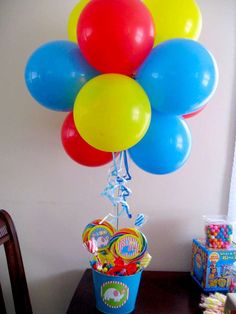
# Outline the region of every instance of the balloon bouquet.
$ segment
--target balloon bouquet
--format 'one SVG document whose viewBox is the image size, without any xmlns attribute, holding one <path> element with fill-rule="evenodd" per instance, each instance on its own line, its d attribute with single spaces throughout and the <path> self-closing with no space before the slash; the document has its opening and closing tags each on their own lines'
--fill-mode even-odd
<svg viewBox="0 0 236 314">
<path fill-rule="evenodd" d="M 108 198 L 116 209 L 116 215 L 109 215 L 103 219 L 96 219 L 87 225 L 82 236 L 84 244 L 93 257 L 90 264 L 94 270 L 94 281 L 97 306 L 103 313 L 130 313 L 134 308 L 140 277 L 143 269 L 148 266 L 151 258 L 147 251 L 147 239 L 139 229 L 145 223 L 145 215 L 139 214 L 135 221 L 135 228 L 118 229 L 118 219 L 124 212 L 129 218 L 133 217 L 126 201 L 131 192 L 126 183 L 131 179 L 128 167 L 127 152 L 135 164 L 146 172 L 160 175 L 172 173 L 184 165 L 189 156 L 191 148 L 191 135 L 186 120 L 200 113 L 204 108 L 216 89 L 218 78 L 217 66 L 213 56 L 204 46 L 197 41 L 200 34 L 202 23 L 200 10 L 194 0 L 81 0 L 74 8 L 69 18 L 68 28 L 69 40 L 52 41 L 38 48 L 29 58 L 25 71 L 25 81 L 31 95 L 42 105 L 51 110 L 68 112 L 61 130 L 61 140 L 67 154 L 79 164 L 92 167 L 103 165 L 113 160 L 103 195 Z M 112 223 L 112 219 L 116 220 L 116 230 Z"/>
</svg>

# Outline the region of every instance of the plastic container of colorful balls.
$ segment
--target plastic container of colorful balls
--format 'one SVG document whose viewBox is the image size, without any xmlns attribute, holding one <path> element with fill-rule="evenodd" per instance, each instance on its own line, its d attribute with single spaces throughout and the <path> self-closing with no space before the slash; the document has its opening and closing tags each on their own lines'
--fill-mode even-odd
<svg viewBox="0 0 236 314">
<path fill-rule="evenodd" d="M 205 223 L 206 247 L 213 249 L 229 249 L 231 246 L 233 240 L 233 236 L 235 221 L 231 218 L 225 215 L 216 215 L 212 216 L 208 215 L 210 216 L 203 216 Z"/>
</svg>

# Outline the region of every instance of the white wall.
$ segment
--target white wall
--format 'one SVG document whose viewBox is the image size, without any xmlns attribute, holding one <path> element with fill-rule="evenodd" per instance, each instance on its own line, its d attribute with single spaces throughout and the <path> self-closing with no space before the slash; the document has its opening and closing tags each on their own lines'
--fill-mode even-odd
<svg viewBox="0 0 236 314">
<path fill-rule="evenodd" d="M 96 169 L 85 168 L 76 164 L 65 155 L 60 142 L 60 130 L 65 114 L 48 111 L 36 103 L 29 95 L 24 85 L 23 72 L 28 56 L 41 44 L 51 40 L 66 38 L 67 18 L 77 0 L 43 0 L 39 1 L 25 0 L 0 0 L 0 96 L 0 207 L 7 209 L 12 215 L 16 224 L 21 245 L 33 307 L 35 314 L 63 314 L 66 309 L 82 271 L 88 266 L 88 255 L 81 246 L 81 233 L 84 227 L 91 219 L 104 216 L 110 209 L 110 204 L 99 195 L 105 184 L 108 167 Z M 131 165 L 133 180 L 132 184 L 133 196 L 130 202 L 135 212 L 144 211 L 150 218 L 144 230 L 149 240 L 151 253 L 153 257 L 151 269 L 160 270 L 188 270 L 190 265 L 191 245 L 192 238 L 203 234 L 201 215 L 205 213 L 226 213 L 234 141 L 236 109 L 235 75 L 236 41 L 236 0 L 198 0 L 203 14 L 203 29 L 200 41 L 213 52 L 219 65 L 220 79 L 218 90 L 207 108 L 201 115 L 189 121 L 193 137 L 193 146 L 191 156 L 186 166 L 176 173 L 165 176 L 152 176 Z M 6 278 L 6 266 L 0 276 Z M 8 296 L 8 287 L 3 287 Z"/>
</svg>

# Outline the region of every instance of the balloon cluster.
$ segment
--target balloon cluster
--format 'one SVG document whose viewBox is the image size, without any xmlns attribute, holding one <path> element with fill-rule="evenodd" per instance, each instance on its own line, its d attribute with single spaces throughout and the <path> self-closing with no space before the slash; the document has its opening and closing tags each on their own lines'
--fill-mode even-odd
<svg viewBox="0 0 236 314">
<path fill-rule="evenodd" d="M 185 119 L 197 114 L 204 108 L 216 89 L 218 78 L 216 63 L 211 53 L 202 45 L 196 41 L 201 31 L 201 14 L 195 0 L 81 0 L 73 10 L 70 16 L 68 26 L 69 40 L 49 42 L 36 50 L 31 56 L 26 66 L 25 75 L 26 84 L 32 96 L 41 104 L 49 109 L 61 111 L 73 111 L 67 116 L 63 125 L 61 135 L 63 146 L 70 157 L 82 165 L 91 166 L 100 166 L 112 160 L 112 152 L 127 150 L 135 164 L 145 171 L 155 174 L 165 174 L 173 172 L 182 166 L 189 156 L 191 147 L 191 135 Z"/>
</svg>

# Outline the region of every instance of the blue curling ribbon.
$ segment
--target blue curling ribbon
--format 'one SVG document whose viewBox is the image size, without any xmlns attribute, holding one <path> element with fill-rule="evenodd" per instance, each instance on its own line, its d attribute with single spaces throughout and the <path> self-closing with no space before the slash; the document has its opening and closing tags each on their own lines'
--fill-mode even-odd
<svg viewBox="0 0 236 314">
<path fill-rule="evenodd" d="M 127 181 L 132 179 L 132 178 L 129 172 L 128 160 L 127 155 L 127 151 L 124 151 L 124 161 L 126 172 L 126 179 Z"/>
<path fill-rule="evenodd" d="M 129 206 L 127 202 L 127 198 L 132 194 L 131 190 L 126 186 L 127 182 L 132 179 L 132 178 L 129 172 L 127 153 L 126 151 L 120 153 L 118 164 L 113 153 L 113 164 L 109 171 L 108 179 L 108 183 L 104 190 L 101 194 L 107 198 L 111 202 L 114 207 L 121 206 L 122 210 L 117 214 L 117 218 L 123 214 L 124 211 L 127 214 L 128 218 L 132 218 L 132 214 L 131 214 Z M 122 161 L 124 162 L 124 166 L 125 170 L 122 175 Z"/>
</svg>

